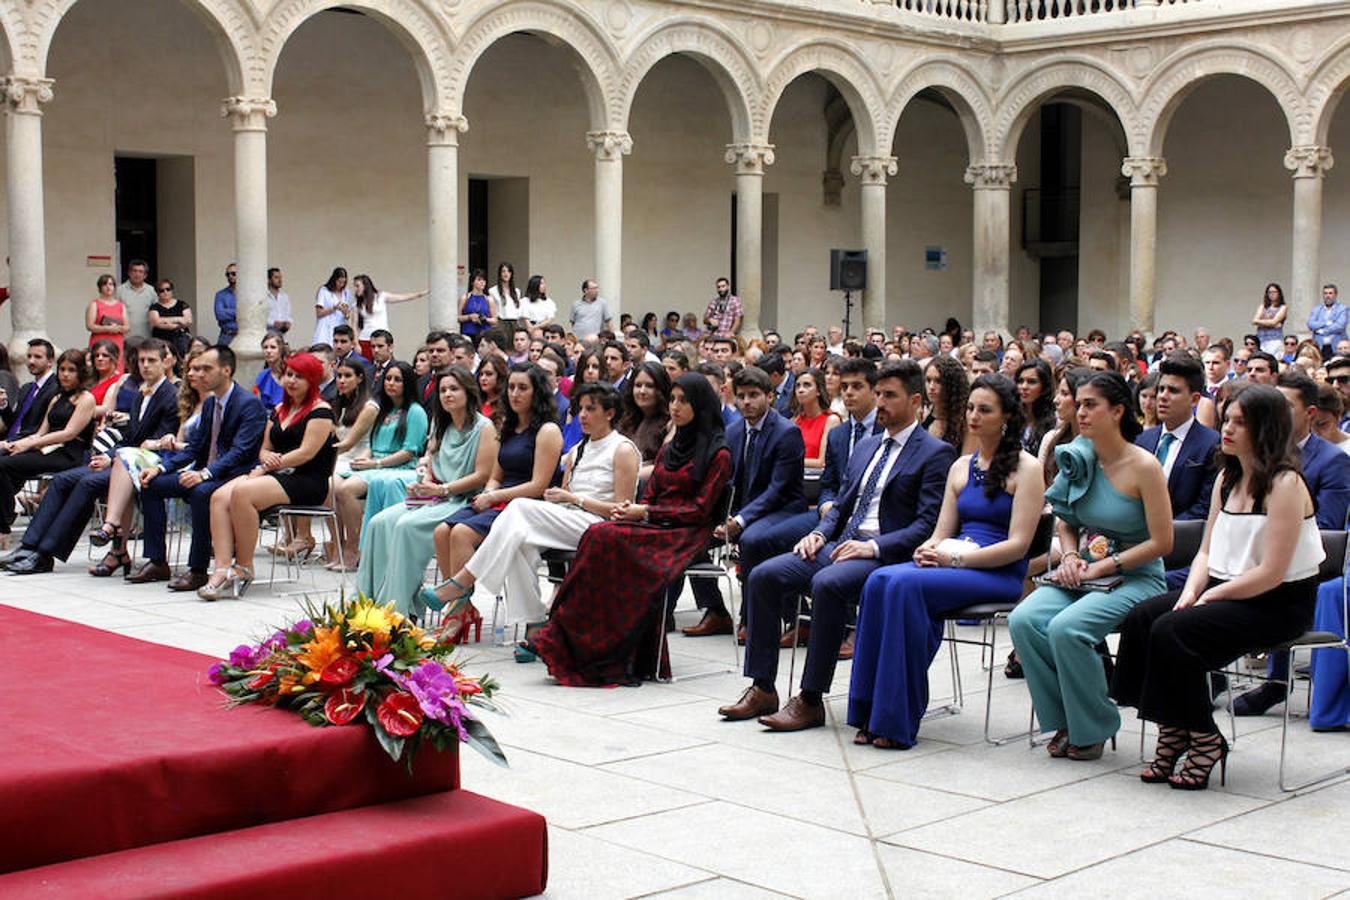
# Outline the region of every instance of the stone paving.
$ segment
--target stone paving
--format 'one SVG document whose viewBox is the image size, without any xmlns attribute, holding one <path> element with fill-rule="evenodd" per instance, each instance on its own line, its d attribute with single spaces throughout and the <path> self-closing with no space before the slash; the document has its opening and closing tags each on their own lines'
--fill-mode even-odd
<svg viewBox="0 0 1350 900">
<path fill-rule="evenodd" d="M 465 787 L 543 813 L 551 823 L 550 888 L 551 898 L 963 897 L 1090 895 L 1096 897 L 1350 897 L 1349 782 L 1343 778 L 1298 796 L 1281 794 L 1276 779 L 1280 732 L 1278 715 L 1241 721 L 1225 786 L 1192 795 L 1138 782 L 1138 721 L 1128 715 L 1118 748 L 1096 763 L 1055 760 L 1023 739 L 995 748 L 982 739 L 985 674 L 976 648 L 961 648 L 965 712 L 924 722 L 919 745 L 907 753 L 854 747 L 844 717 L 849 666 L 841 663 L 829 705 L 829 727 L 796 734 L 766 734 L 754 723 L 722 723 L 714 710 L 738 695 L 745 681 L 733 671 L 730 638 L 671 638 L 675 674 L 717 674 L 636 688 L 578 689 L 555 686 L 540 664 L 516 665 L 508 648 L 491 645 L 492 597 L 475 598 L 488 620 L 481 643 L 467 647 L 472 666 L 498 677 L 508 715 L 487 717 L 512 762 L 509 770 L 496 768 L 471 751 L 462 755 Z M 217 655 L 295 616 L 300 598 L 289 591 L 335 592 L 339 577 L 308 566 L 298 584 L 254 586 L 243 599 L 209 603 L 165 589 L 87 577 L 84 545 L 50 576 L 0 576 L 0 601 L 145 640 Z M 1290 726 L 1293 777 L 1350 765 L 1350 734 L 1312 734 L 1301 720 Z M 1006 680 L 999 670 L 994 679 L 993 732 L 1002 736 L 1026 729 L 1030 703 L 1023 683 Z M 935 703 L 952 695 L 946 651 L 930 670 Z M 678 619 L 690 625 L 697 615 L 686 595 Z M 783 651 L 779 695 L 787 697 L 787 651 Z M 270 556 L 258 555 L 264 580 Z"/>
</svg>

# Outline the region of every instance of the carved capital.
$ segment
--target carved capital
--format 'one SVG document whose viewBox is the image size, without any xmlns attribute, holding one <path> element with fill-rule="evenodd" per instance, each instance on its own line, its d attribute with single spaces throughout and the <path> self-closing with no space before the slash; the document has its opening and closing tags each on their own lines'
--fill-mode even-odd
<svg viewBox="0 0 1350 900">
<path fill-rule="evenodd" d="M 1294 147 L 1287 151 L 1284 158 L 1284 166 L 1293 173 L 1293 178 L 1320 178 L 1333 167 L 1334 161 L 1330 147 L 1323 146 L 1306 145 Z"/>
<path fill-rule="evenodd" d="M 1127 157 L 1123 159 L 1121 171 L 1123 175 L 1129 178 L 1131 187 L 1138 187 L 1142 186 L 1157 187 L 1159 178 L 1167 174 L 1167 165 L 1166 160 L 1160 157 Z"/>
<path fill-rule="evenodd" d="M 1017 176 L 1017 165 L 1005 163 L 993 163 L 968 166 L 965 172 L 964 179 L 966 183 L 971 185 L 976 189 L 1009 189 L 1016 180 Z"/>
<path fill-rule="evenodd" d="M 428 130 L 428 145 L 437 146 L 458 146 L 458 135 L 469 131 L 469 124 L 465 116 L 442 113 L 428 113 L 425 118 L 425 124 Z"/>
<path fill-rule="evenodd" d="M 53 79 L 13 75 L 0 79 L 3 86 L 6 108 L 9 113 L 42 116 L 40 105 L 49 102 L 53 99 Z"/>
<path fill-rule="evenodd" d="M 595 155 L 597 161 L 612 161 L 619 160 L 624 155 L 630 154 L 632 149 L 632 138 L 627 132 L 615 131 L 594 131 L 585 133 L 588 147 Z"/>
<path fill-rule="evenodd" d="M 855 156 L 851 158 L 850 170 L 854 176 L 861 176 L 863 184 L 886 185 L 888 176 L 894 176 L 898 174 L 898 160 L 892 156 Z"/>
<path fill-rule="evenodd" d="M 736 175 L 763 175 L 765 167 L 775 162 L 774 144 L 735 143 L 726 145 L 725 160 L 728 164 L 734 164 Z"/>
<path fill-rule="evenodd" d="M 235 96 L 226 98 L 222 102 L 221 116 L 230 119 L 232 128 L 235 132 L 246 131 L 266 131 L 266 119 L 275 116 L 277 112 L 275 101 L 270 98 Z"/>
</svg>

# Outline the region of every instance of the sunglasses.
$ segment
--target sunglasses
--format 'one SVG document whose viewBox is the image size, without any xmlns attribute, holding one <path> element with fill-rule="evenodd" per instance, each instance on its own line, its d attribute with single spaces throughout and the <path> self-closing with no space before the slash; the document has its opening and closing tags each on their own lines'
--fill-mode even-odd
<svg viewBox="0 0 1350 900">
<path fill-rule="evenodd" d="M 171 293 L 173 289 L 169 287 L 162 287 L 157 289 L 157 294 L 164 294 Z"/>
</svg>

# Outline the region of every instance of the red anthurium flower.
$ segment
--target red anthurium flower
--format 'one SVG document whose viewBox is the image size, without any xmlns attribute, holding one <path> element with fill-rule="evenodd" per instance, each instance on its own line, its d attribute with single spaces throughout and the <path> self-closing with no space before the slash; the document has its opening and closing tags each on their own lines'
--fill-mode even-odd
<svg viewBox="0 0 1350 900">
<path fill-rule="evenodd" d="M 423 714 L 416 698 L 410 694 L 402 692 L 393 692 L 386 697 L 377 708 L 376 715 L 380 723 L 389 734 L 398 737 L 406 737 L 416 732 L 422 724 Z"/>
<path fill-rule="evenodd" d="M 275 677 L 275 670 L 266 670 L 261 672 L 254 678 L 247 685 L 250 690 L 260 690 L 272 682 Z"/>
<path fill-rule="evenodd" d="M 366 699 L 366 694 L 354 692 L 344 688 L 332 694 L 325 703 L 324 709 L 325 717 L 334 725 L 345 725 L 352 721 L 363 709 Z"/>
<path fill-rule="evenodd" d="M 356 660 L 350 657 L 340 657 L 325 667 L 321 675 L 321 682 L 330 685 L 344 685 L 350 683 L 360 670 L 361 664 Z"/>
</svg>

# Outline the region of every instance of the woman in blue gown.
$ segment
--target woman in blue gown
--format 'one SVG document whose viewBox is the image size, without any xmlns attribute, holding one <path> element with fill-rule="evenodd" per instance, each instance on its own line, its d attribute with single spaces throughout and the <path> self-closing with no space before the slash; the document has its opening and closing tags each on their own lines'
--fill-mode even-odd
<svg viewBox="0 0 1350 900">
<path fill-rule="evenodd" d="M 848 707 L 848 722 L 859 730 L 854 742 L 886 749 L 907 749 L 916 743 L 918 727 L 928 705 L 928 670 L 942 642 L 942 612 L 979 602 L 1016 602 L 1022 594 L 1028 552 L 1044 502 L 1043 477 L 1037 460 L 1020 447 L 1025 415 L 1013 386 L 1002 376 L 986 375 L 974 381 L 966 409 L 969 433 L 976 443 L 976 452 L 959 458 L 949 470 L 942 509 L 933 536 L 915 551 L 913 562 L 879 568 L 866 580 L 859 612 Z"/>
</svg>

